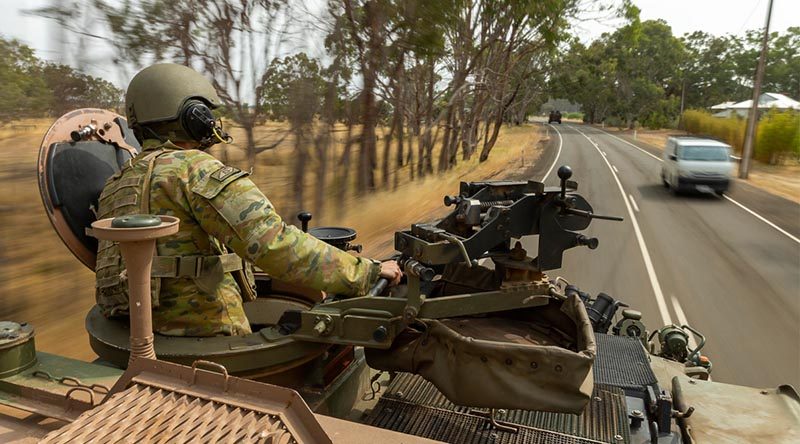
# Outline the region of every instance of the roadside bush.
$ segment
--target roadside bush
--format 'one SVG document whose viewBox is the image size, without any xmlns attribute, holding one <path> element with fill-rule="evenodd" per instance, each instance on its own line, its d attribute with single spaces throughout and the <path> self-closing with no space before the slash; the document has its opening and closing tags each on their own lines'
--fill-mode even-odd
<svg viewBox="0 0 800 444">
<path fill-rule="evenodd" d="M 583 120 L 584 116 L 585 115 L 581 112 L 568 112 L 563 114 L 563 117 L 567 119 L 572 119 Z"/>
<path fill-rule="evenodd" d="M 625 128 L 626 126 L 625 121 L 622 119 L 616 116 L 610 116 L 605 119 L 605 124 L 610 127 Z"/>
<path fill-rule="evenodd" d="M 774 110 L 767 113 L 760 121 L 758 127 L 755 150 L 756 159 L 773 164 L 778 163 L 780 156 L 784 154 L 800 155 L 800 113 L 796 112 L 779 112 Z"/>
<path fill-rule="evenodd" d="M 671 120 L 668 116 L 663 113 L 659 112 L 654 112 L 648 114 L 642 121 L 642 125 L 647 128 L 651 129 L 656 130 L 671 126 Z"/>
<path fill-rule="evenodd" d="M 762 117 L 758 124 L 755 147 L 755 156 L 758 160 L 772 164 L 776 163 L 782 154 L 800 155 L 800 113 L 791 111 L 782 111 L 772 110 Z M 714 117 L 705 111 L 693 110 L 686 110 L 682 117 L 682 126 L 687 132 L 698 135 L 711 136 L 722 140 L 732 146 L 737 153 L 741 153 L 743 148 L 746 129 L 746 119 L 736 116 L 727 118 Z"/>
<path fill-rule="evenodd" d="M 692 134 L 710 136 L 720 139 L 732 146 L 737 153 L 741 153 L 744 141 L 744 137 L 746 128 L 746 120 L 736 116 L 727 118 L 714 117 L 705 111 L 695 110 L 686 110 L 682 117 L 682 123 L 683 129 Z"/>
</svg>

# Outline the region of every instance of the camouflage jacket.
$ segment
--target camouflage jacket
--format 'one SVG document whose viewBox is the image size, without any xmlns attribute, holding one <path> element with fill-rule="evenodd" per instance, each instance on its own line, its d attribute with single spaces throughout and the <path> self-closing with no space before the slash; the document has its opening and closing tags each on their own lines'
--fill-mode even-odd
<svg viewBox="0 0 800 444">
<path fill-rule="evenodd" d="M 276 278 L 332 293 L 354 296 L 364 294 L 377 279 L 380 271 L 379 263 L 341 251 L 283 222 L 270 202 L 248 177 L 247 173 L 223 164 L 207 153 L 197 150 L 183 150 L 171 143 L 146 140 L 141 154 L 107 182 L 100 199 L 98 214 L 101 218 L 141 212 L 144 207 L 151 213 L 178 217 L 181 221 L 179 232 L 172 236 L 157 240 L 157 258 L 178 259 L 196 258 L 213 259 L 216 267 L 198 266 L 198 277 L 153 278 L 153 322 L 155 332 L 167 335 L 186 336 L 237 335 L 249 333 L 250 328 L 243 310 L 240 288 L 230 271 L 238 268 L 229 264 L 226 246 L 238 255 Z M 124 265 L 114 244 L 102 241 L 98 247 L 97 278 L 97 301 L 107 316 L 127 313 L 127 288 L 124 281 Z M 157 269 L 169 269 L 169 262 L 155 261 L 153 276 L 173 276 Z M 141 181 L 137 176 L 143 176 L 150 185 L 136 192 Z M 146 199 L 146 206 L 138 202 Z"/>
</svg>

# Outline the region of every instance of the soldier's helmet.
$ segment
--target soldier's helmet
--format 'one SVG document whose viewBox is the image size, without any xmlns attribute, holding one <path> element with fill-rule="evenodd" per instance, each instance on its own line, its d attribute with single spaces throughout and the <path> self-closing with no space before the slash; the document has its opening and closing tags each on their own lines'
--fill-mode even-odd
<svg viewBox="0 0 800 444">
<path fill-rule="evenodd" d="M 211 109 L 219 107 L 222 103 L 214 87 L 203 75 L 186 66 L 170 63 L 161 63 L 147 67 L 135 75 L 128 86 L 125 99 L 125 105 L 128 124 L 141 139 L 145 128 L 148 133 L 173 140 L 194 140 L 209 145 L 216 142 L 213 131 L 217 125 Z M 147 133 L 143 137 L 150 137 Z"/>
</svg>

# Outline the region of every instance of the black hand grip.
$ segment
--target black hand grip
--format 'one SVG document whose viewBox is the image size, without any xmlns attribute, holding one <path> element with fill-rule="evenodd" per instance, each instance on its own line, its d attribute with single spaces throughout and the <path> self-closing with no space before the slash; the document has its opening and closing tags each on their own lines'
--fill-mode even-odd
<svg viewBox="0 0 800 444">
<path fill-rule="evenodd" d="M 384 278 L 379 278 L 377 282 L 373 286 L 367 293 L 366 296 L 371 297 L 376 297 L 385 290 L 389 283 L 388 279 Z"/>
<path fill-rule="evenodd" d="M 580 245 L 586 246 L 590 249 L 595 249 L 599 246 L 599 241 L 597 238 L 589 237 L 582 235 L 578 235 L 576 239 L 579 246 Z"/>
<path fill-rule="evenodd" d="M 560 179 L 560 183 L 561 191 L 560 198 L 564 199 L 566 195 L 566 188 L 567 180 L 571 177 L 573 173 L 571 168 L 567 165 L 563 165 L 557 170 L 557 174 Z"/>
<path fill-rule="evenodd" d="M 302 230 L 303 232 L 307 232 L 308 230 L 308 226 L 309 222 L 312 218 L 312 214 L 309 212 L 305 212 L 305 211 L 297 214 L 297 218 L 301 223 Z"/>
<path fill-rule="evenodd" d="M 444 199 L 444 205 L 447 206 L 456 205 L 461 202 L 463 198 L 460 196 L 445 196 Z"/>
<path fill-rule="evenodd" d="M 418 276 L 421 280 L 427 282 L 432 281 L 436 274 L 435 270 L 434 270 L 415 260 L 409 259 L 404 262 L 404 266 L 407 272 L 414 275 Z"/>
</svg>

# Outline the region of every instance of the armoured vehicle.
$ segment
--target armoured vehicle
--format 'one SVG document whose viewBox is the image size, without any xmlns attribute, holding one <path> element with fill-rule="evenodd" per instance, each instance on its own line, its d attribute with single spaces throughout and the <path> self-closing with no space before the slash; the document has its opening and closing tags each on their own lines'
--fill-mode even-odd
<svg viewBox="0 0 800 444">
<path fill-rule="evenodd" d="M 706 338 L 691 325 L 648 326 L 641 314 L 609 294 L 588 295 L 562 278 L 546 275 L 559 268 L 566 251 L 578 247 L 598 248 L 600 240 L 580 234 L 594 220 L 622 220 L 597 214 L 579 193 L 569 166 L 559 168 L 560 187 L 548 187 L 534 181 L 482 181 L 461 183 L 457 193 L 443 199 L 453 210 L 443 219 L 395 233 L 394 246 L 407 276 L 400 286 L 387 289 L 382 280 L 363 297 L 340 299 L 258 275 L 258 298 L 245 304 L 254 333 L 246 336 L 196 338 L 153 335 L 151 325 L 149 288 L 154 239 L 176 232 L 178 220 L 169 216 L 137 215 L 95 221 L 91 209 L 106 179 L 140 149 L 122 118 L 104 110 L 84 109 L 67 114 L 55 123 L 42 142 L 38 172 L 41 194 L 54 228 L 78 259 L 93 269 L 97 238 L 119 242 L 127 267 L 131 310 L 129 322 L 105 319 L 94 307 L 85 318 L 91 346 L 100 359 L 87 363 L 35 350 L 33 325 L 4 321 L 0 326 L 0 439 L 5 441 L 105 442 L 410 443 L 414 442 L 525 443 L 646 443 L 799 442 L 800 397 L 792 387 L 752 388 L 712 382 L 712 362 L 701 353 Z M 341 227 L 313 227 L 310 233 L 343 249 L 357 249 L 354 230 Z M 310 214 L 299 215 L 306 229 Z"/>
</svg>

